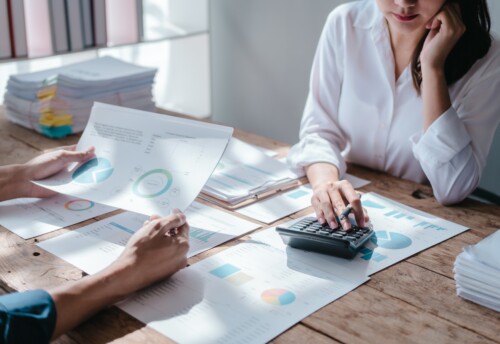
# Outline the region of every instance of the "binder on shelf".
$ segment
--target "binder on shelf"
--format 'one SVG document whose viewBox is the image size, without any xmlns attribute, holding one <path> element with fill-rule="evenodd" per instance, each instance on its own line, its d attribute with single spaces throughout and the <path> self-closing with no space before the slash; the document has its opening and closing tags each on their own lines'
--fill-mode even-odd
<svg viewBox="0 0 500 344">
<path fill-rule="evenodd" d="M 12 50 L 11 46 L 9 21 L 7 0 L 0 0 L 0 58 L 8 58 L 12 57 Z"/>
<path fill-rule="evenodd" d="M 93 22 L 94 45 L 97 47 L 105 46 L 107 44 L 106 23 L 106 0 L 92 0 Z"/>
<path fill-rule="evenodd" d="M 94 46 L 94 36 L 93 32 L 92 13 L 92 0 L 81 0 L 82 8 L 83 35 L 84 41 L 84 47 L 88 48 Z"/>
<path fill-rule="evenodd" d="M 69 45 L 71 51 L 79 51 L 84 49 L 83 17 L 82 8 L 82 0 L 66 0 L 67 22 L 68 27 Z"/>
<path fill-rule="evenodd" d="M 136 43 L 139 41 L 139 29 L 138 25 L 137 0 L 106 0 L 106 22 L 108 45 L 116 45 Z"/>
<path fill-rule="evenodd" d="M 27 44 L 28 56 L 31 57 L 47 56 L 53 54 L 52 45 L 52 40 L 51 29 L 48 0 L 24 0 Z"/>
<path fill-rule="evenodd" d="M 14 57 L 26 57 L 28 54 L 27 46 L 26 29 L 24 6 L 24 0 L 7 0 L 9 17 L 10 30 L 11 41 L 12 55 Z"/>
<path fill-rule="evenodd" d="M 66 0 L 49 0 L 49 15 L 50 19 L 53 50 L 56 53 L 63 53 L 69 51 L 68 30 L 66 15 Z"/>
<path fill-rule="evenodd" d="M 237 139 L 232 138 L 224 154 L 217 167 L 205 185 L 199 197 L 205 200 L 229 209 L 236 209 L 261 199 L 269 197 L 279 192 L 293 188 L 299 185 L 299 177 L 294 173 L 283 163 L 266 155 L 264 152 L 255 147 Z"/>
</svg>

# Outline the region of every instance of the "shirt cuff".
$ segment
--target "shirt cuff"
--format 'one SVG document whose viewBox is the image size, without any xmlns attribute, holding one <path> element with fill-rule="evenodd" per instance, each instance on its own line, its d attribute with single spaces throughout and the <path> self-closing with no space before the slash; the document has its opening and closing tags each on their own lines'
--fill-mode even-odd
<svg viewBox="0 0 500 344">
<path fill-rule="evenodd" d="M 339 180 L 344 177 L 346 170 L 346 164 L 339 149 L 323 138 L 316 134 L 312 134 L 305 137 L 295 145 L 291 147 L 287 157 L 287 163 L 291 170 L 300 176 L 306 175 L 305 174 L 304 168 L 314 163 L 322 162 L 329 163 L 337 167 L 339 174 Z"/>
<path fill-rule="evenodd" d="M 413 153 L 417 161 L 429 163 L 436 166 L 445 164 L 449 162 L 472 141 L 464 125 L 458 116 L 454 108 L 450 107 L 437 119 L 429 127 L 425 133 L 417 133 L 409 138 L 412 143 Z"/>
<path fill-rule="evenodd" d="M 48 343 L 50 340 L 54 331 L 57 317 L 55 304 L 50 294 L 43 290 L 39 289 L 25 292 L 8 294 L 0 296 L 0 327 L 2 339 L 6 342 L 41 343 Z"/>
</svg>

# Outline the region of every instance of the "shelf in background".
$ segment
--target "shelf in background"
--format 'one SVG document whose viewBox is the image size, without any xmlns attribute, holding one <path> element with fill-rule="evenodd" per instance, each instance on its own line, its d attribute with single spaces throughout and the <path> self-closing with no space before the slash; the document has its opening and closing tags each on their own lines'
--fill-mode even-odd
<svg viewBox="0 0 500 344">
<path fill-rule="evenodd" d="M 208 30 L 194 30 L 192 31 L 187 31 L 184 33 L 179 33 L 171 31 L 164 36 L 165 37 L 145 41 L 141 41 L 133 43 L 122 44 L 118 45 L 112 45 L 96 47 L 91 47 L 76 51 L 69 51 L 61 53 L 55 53 L 43 56 L 30 57 L 26 57 L 4 58 L 0 59 L 0 64 L 12 63 L 42 59 L 57 57 L 75 54 L 79 54 L 89 52 L 97 52 L 101 50 L 113 48 L 127 47 L 151 43 L 151 44 L 161 42 L 168 40 L 175 40 L 180 39 L 187 38 L 200 35 L 208 34 Z"/>
</svg>

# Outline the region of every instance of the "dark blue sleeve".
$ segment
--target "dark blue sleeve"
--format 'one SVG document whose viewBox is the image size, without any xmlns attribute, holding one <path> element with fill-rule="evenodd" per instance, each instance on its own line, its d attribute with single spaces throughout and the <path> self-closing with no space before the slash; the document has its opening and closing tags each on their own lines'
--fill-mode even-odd
<svg viewBox="0 0 500 344">
<path fill-rule="evenodd" d="M 55 305 L 50 295 L 45 290 L 34 290 L 25 292 L 8 294 L 0 296 L 0 343 L 49 343 L 54 330 L 56 319 L 56 310 Z"/>
</svg>

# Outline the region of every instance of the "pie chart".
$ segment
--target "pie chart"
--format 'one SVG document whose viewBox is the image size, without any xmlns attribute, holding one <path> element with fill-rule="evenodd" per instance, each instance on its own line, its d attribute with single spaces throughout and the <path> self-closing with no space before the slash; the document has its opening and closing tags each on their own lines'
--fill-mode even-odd
<svg viewBox="0 0 500 344">
<path fill-rule="evenodd" d="M 172 174 L 168 171 L 164 169 L 154 169 L 145 173 L 136 180 L 133 186 L 133 192 L 138 196 L 144 198 L 153 198 L 161 195 L 168 191 L 172 184 L 173 179 Z"/>
<path fill-rule="evenodd" d="M 292 303 L 295 301 L 296 297 L 294 293 L 288 290 L 279 288 L 274 288 L 272 289 L 268 289 L 262 292 L 261 299 L 266 303 L 274 305 L 287 305 Z"/>
<path fill-rule="evenodd" d="M 91 184 L 100 183 L 104 181 L 110 177 L 113 173 L 114 169 L 110 161 L 104 158 L 95 158 L 86 162 L 82 165 L 76 169 L 71 178 L 76 182 L 82 184 Z"/>
<path fill-rule="evenodd" d="M 413 241 L 408 237 L 400 233 L 387 231 L 376 231 L 374 236 L 370 240 L 376 245 L 383 248 L 390 249 L 402 249 L 407 247 L 411 245 Z"/>
</svg>

